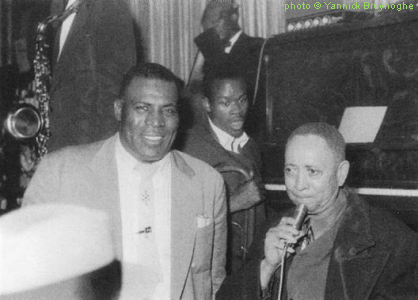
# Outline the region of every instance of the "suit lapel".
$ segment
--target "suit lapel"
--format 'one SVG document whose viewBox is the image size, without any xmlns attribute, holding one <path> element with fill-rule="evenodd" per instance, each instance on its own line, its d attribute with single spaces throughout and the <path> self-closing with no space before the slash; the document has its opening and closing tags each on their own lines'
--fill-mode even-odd
<svg viewBox="0 0 418 300">
<path fill-rule="evenodd" d="M 371 291 L 370 287 L 373 287 L 380 275 L 389 257 L 389 253 L 385 251 L 371 255 L 368 249 L 374 246 L 375 242 L 371 234 L 368 211 L 369 208 L 367 204 L 359 201 L 356 197 L 349 196 L 347 211 L 341 224 L 336 237 L 327 278 L 325 299 L 365 299 L 369 298 Z"/>
<path fill-rule="evenodd" d="M 386 264 L 387 260 L 389 257 L 389 253 L 381 253 L 371 256 L 365 251 L 364 253 L 353 256 L 341 263 L 341 275 L 343 284 L 344 299 L 350 299 L 354 300 L 359 299 L 369 299 L 372 289 Z"/>
<path fill-rule="evenodd" d="M 176 151 L 172 151 L 171 157 L 172 165 L 172 185 L 171 189 L 172 201 L 172 210 L 171 214 L 172 230 L 172 247 L 171 264 L 172 268 L 171 272 L 172 276 L 172 298 L 179 299 L 181 294 L 184 289 L 187 276 L 192 262 L 197 220 L 196 217 L 202 204 L 195 200 L 202 198 L 194 187 L 193 182 L 194 172 L 187 164 L 184 160 Z"/>
<path fill-rule="evenodd" d="M 118 257 L 122 258 L 122 235 L 121 216 L 119 195 L 118 176 L 115 154 L 115 143 L 117 135 L 105 141 L 103 145 L 91 161 L 89 167 L 91 171 L 91 177 L 94 182 L 93 186 L 94 189 L 91 201 L 95 201 L 94 205 L 98 208 L 106 211 L 111 218 L 113 235 L 114 240 Z"/>
</svg>

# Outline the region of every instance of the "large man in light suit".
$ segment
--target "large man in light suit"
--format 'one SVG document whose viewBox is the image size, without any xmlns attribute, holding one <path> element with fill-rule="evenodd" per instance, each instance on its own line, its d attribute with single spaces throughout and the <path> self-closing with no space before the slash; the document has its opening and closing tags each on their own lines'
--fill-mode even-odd
<svg viewBox="0 0 418 300">
<path fill-rule="evenodd" d="M 23 204 L 56 201 L 75 203 L 103 210 L 110 214 L 113 224 L 113 231 L 118 257 L 124 262 L 153 270 L 157 282 L 154 295 L 162 299 L 212 299 L 225 276 L 226 228 L 226 212 L 225 191 L 222 177 L 209 165 L 186 154 L 170 149 L 175 137 L 179 122 L 177 103 L 178 97 L 177 78 L 168 70 L 160 65 L 150 63 L 132 68 L 124 77 L 119 99 L 115 101 L 115 114 L 121 125 L 119 133 L 106 140 L 87 145 L 66 148 L 48 155 L 41 162 L 24 196 Z M 143 200 L 134 200 L 149 178 L 151 177 L 154 211 Z M 143 170 L 153 168 L 154 172 L 144 175 Z M 139 283 L 150 278 L 137 278 Z M 142 299 L 139 293 L 134 299 Z M 138 255 L 146 252 L 150 255 Z"/>
</svg>

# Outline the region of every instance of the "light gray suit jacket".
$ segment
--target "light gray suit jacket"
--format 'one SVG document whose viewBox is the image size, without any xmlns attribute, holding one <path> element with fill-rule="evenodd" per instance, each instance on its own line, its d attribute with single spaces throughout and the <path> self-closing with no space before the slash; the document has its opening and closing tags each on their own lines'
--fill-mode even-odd
<svg viewBox="0 0 418 300">
<path fill-rule="evenodd" d="M 172 151 L 172 218 L 172 255 L 171 259 L 172 277 L 171 291 L 173 299 L 211 299 L 219 288 L 225 276 L 226 232 L 226 208 L 225 191 L 222 177 L 211 167 L 205 163 L 179 151 Z M 39 165 L 24 195 L 23 204 L 51 202 L 61 202 L 77 204 L 106 211 L 111 216 L 113 235 L 115 241 L 118 258 L 122 259 L 122 241 L 121 218 L 118 184 L 117 168 L 115 156 L 115 143 L 117 135 L 106 140 L 82 146 L 68 147 L 50 154 L 45 157 Z M 197 216 L 204 214 L 209 217 L 208 226 L 200 227 L 197 223 Z"/>
</svg>

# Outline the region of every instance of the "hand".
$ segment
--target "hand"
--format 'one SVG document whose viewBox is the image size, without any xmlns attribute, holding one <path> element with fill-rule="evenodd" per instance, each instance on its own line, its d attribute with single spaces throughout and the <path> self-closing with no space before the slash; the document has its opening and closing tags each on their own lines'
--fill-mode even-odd
<svg viewBox="0 0 418 300">
<path fill-rule="evenodd" d="M 261 282 L 263 287 L 267 286 L 268 282 L 275 271 L 282 262 L 283 252 L 285 249 L 286 244 L 294 244 L 305 234 L 301 231 L 299 231 L 293 227 L 296 221 L 293 217 L 283 217 L 278 225 L 274 227 L 270 228 L 266 235 L 264 247 L 264 251 L 265 257 L 261 264 L 260 270 Z M 296 252 L 292 247 L 287 247 L 286 251 L 288 254 Z"/>
<path fill-rule="evenodd" d="M 266 262 L 272 265 L 276 265 L 280 264 L 284 249 L 286 244 L 296 244 L 299 239 L 304 235 L 304 232 L 298 230 L 293 227 L 296 221 L 294 217 L 283 217 L 278 225 L 272 228 L 267 232 L 265 242 L 264 249 Z M 295 251 L 292 247 L 288 247 L 287 250 L 288 253 L 294 253 Z"/>
<path fill-rule="evenodd" d="M 257 185 L 254 180 L 250 180 L 240 187 L 235 193 L 230 196 L 229 202 L 230 208 L 230 212 L 234 212 L 250 208 L 255 205 L 259 203 L 262 199 L 260 191 Z"/>
</svg>

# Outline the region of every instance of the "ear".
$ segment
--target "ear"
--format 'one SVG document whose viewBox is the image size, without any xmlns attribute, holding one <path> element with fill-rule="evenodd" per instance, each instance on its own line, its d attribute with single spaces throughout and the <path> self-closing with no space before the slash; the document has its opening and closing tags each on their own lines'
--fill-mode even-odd
<svg viewBox="0 0 418 300">
<path fill-rule="evenodd" d="M 210 113 L 211 111 L 211 105 L 209 99 L 206 97 L 205 96 L 202 100 L 202 102 L 203 106 L 207 113 Z"/>
<path fill-rule="evenodd" d="M 122 118 L 122 111 L 124 100 L 120 99 L 118 99 L 114 101 L 114 114 L 116 119 L 120 122 Z"/>
<path fill-rule="evenodd" d="M 350 167 L 350 164 L 346 159 L 339 164 L 337 171 L 337 177 L 339 186 L 342 187 L 344 184 L 348 175 Z"/>
</svg>

